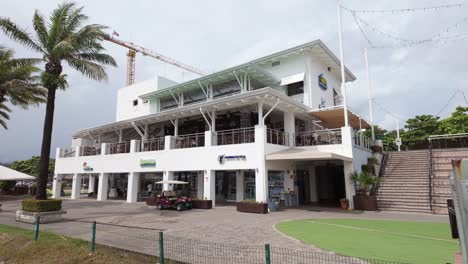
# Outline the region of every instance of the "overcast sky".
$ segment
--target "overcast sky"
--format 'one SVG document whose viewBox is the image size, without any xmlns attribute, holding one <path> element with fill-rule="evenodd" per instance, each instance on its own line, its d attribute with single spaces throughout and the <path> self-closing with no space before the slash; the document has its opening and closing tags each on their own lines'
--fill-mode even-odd
<svg viewBox="0 0 468 264">
<path fill-rule="evenodd" d="M 320 38 L 335 54 L 339 54 L 337 9 L 335 0 L 292 0 L 284 1 L 262 0 L 210 1 L 76 1 L 85 7 L 84 11 L 90 18 L 90 22 L 109 26 L 109 34 L 114 30 L 119 33 L 121 39 L 130 41 L 209 72 L 215 71 L 300 44 Z M 444 110 L 446 103 L 458 88 L 468 95 L 468 41 L 459 41 L 452 44 L 427 45 L 423 47 L 401 48 L 369 49 L 369 59 L 372 83 L 376 102 L 403 120 L 418 114 L 436 114 L 442 109 L 441 116 L 445 117 L 459 104 L 466 104 L 460 92 Z M 109 81 L 100 83 L 94 82 L 65 67 L 70 87 L 57 95 L 51 157 L 55 155 L 55 147 L 70 147 L 72 131 L 112 122 L 115 118 L 116 91 L 125 84 L 126 66 L 126 49 L 110 43 L 105 43 L 108 52 L 117 60 L 119 67 L 108 69 Z M 468 12 L 468 5 L 460 7 L 423 12 L 358 14 L 369 26 L 361 26 L 374 46 L 394 46 L 398 43 L 372 30 L 373 27 L 402 38 L 416 40 L 427 39 L 459 21 L 463 20 Z M 14 108 L 8 130 L 0 129 L 0 163 L 39 155 L 41 141 L 45 106 L 31 108 L 27 111 Z M 345 63 L 357 77 L 357 81 L 348 86 L 349 105 L 362 115 L 368 118 L 366 73 L 363 52 L 368 45 L 350 12 L 343 11 L 344 51 Z M 31 20 L 35 9 L 47 15 L 62 1 L 52 1 L 0 0 L 0 16 L 9 17 L 32 32 Z M 400 0 L 380 1 L 347 0 L 342 4 L 351 9 L 398 9 L 459 3 L 460 1 L 423 0 L 413 1 Z M 193 77 L 153 59 L 137 55 L 136 82 L 161 75 L 179 81 Z M 394 129 L 396 119 L 375 105 L 374 117 L 375 123 L 388 129 Z M 0 34 L 0 43 L 16 50 L 16 57 L 27 57 L 38 56 Z M 468 23 L 464 22 L 455 27 L 451 27 L 447 34 L 468 34 Z"/>
</svg>

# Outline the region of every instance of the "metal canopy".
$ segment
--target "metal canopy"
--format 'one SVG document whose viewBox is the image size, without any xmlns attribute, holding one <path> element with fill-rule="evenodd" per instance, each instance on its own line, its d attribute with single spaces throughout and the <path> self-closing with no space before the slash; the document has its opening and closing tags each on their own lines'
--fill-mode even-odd
<svg viewBox="0 0 468 264">
<path fill-rule="evenodd" d="M 335 106 L 337 107 L 317 109 L 308 111 L 310 115 L 322 121 L 320 124 L 322 126 L 330 129 L 335 128 L 340 128 L 345 126 L 344 121 L 344 113 L 343 106 Z M 349 125 L 355 129 L 366 128 L 371 128 L 371 123 L 365 119 L 361 117 L 348 108 Z"/>
<path fill-rule="evenodd" d="M 352 161 L 352 158 L 345 156 L 333 153 L 321 151 L 305 148 L 290 148 L 288 149 L 272 153 L 266 155 L 266 160 L 337 160 Z"/>
</svg>

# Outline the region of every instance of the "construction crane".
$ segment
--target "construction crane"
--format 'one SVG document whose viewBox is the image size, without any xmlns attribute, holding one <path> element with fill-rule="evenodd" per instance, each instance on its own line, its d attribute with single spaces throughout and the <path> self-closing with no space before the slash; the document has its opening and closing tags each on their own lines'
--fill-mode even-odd
<svg viewBox="0 0 468 264">
<path fill-rule="evenodd" d="M 202 76 L 206 74 L 202 71 L 197 69 L 191 66 L 170 58 L 163 55 L 147 49 L 131 42 L 123 41 L 115 38 L 115 37 L 106 34 L 103 37 L 104 40 L 111 42 L 129 49 L 127 55 L 127 86 L 132 85 L 135 81 L 135 57 L 138 52 L 146 56 L 149 56 L 156 59 L 193 73 L 197 74 Z M 113 35 L 119 35 L 114 32 Z"/>
</svg>

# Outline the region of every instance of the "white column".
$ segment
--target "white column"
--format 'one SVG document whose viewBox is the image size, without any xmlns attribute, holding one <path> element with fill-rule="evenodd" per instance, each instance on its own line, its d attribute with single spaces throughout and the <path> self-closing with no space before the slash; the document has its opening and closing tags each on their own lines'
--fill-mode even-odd
<svg viewBox="0 0 468 264">
<path fill-rule="evenodd" d="M 204 175 L 202 171 L 199 171 L 197 174 L 197 196 L 199 199 L 203 199 L 204 193 L 203 194 L 204 186 Z"/>
<path fill-rule="evenodd" d="M 165 142 L 164 140 L 165 146 L 164 150 L 165 149 L 166 150 L 170 150 L 172 147 L 172 138 L 174 137 L 170 136 L 165 136 Z"/>
<path fill-rule="evenodd" d="M 132 203 L 137 202 L 138 186 L 140 174 L 141 173 L 131 172 L 128 174 L 128 178 L 127 197 L 127 203 Z"/>
<path fill-rule="evenodd" d="M 284 112 L 284 130 L 289 136 L 288 138 L 289 142 L 288 142 L 290 147 L 293 147 L 295 142 L 294 143 L 295 124 L 295 117 L 293 112 Z"/>
<path fill-rule="evenodd" d="M 258 125 L 264 125 L 263 120 L 263 102 L 261 101 L 260 102 L 259 101 L 257 106 L 258 116 Z"/>
<path fill-rule="evenodd" d="M 52 194 L 52 198 L 60 198 L 61 196 L 61 191 L 62 175 L 58 174 L 55 174 L 53 179 Z"/>
<path fill-rule="evenodd" d="M 204 198 L 206 198 L 208 200 L 212 200 L 212 206 L 215 207 L 215 171 L 211 170 L 206 170 L 204 173 Z"/>
<path fill-rule="evenodd" d="M 80 155 L 81 147 L 80 146 L 76 146 L 75 149 L 75 157 L 79 157 Z"/>
<path fill-rule="evenodd" d="M 140 145 L 141 145 L 139 140 L 131 140 L 130 143 L 130 153 L 132 153 L 139 152 L 140 150 Z"/>
<path fill-rule="evenodd" d="M 342 138 L 342 143 L 344 151 L 347 156 L 352 158 L 353 146 L 354 145 L 353 140 L 354 132 L 352 128 L 353 127 L 347 126 L 341 128 Z"/>
<path fill-rule="evenodd" d="M 255 128 L 255 142 L 257 146 L 257 154 L 258 166 L 256 170 L 255 180 L 256 192 L 256 202 L 267 202 L 268 198 L 268 182 L 266 166 L 265 161 L 265 150 L 266 134 L 266 130 L 265 126 L 261 125 L 257 125 Z"/>
<path fill-rule="evenodd" d="M 172 171 L 164 171 L 163 174 L 163 181 L 167 181 L 175 179 L 174 178 L 174 172 Z M 163 184 L 163 190 L 173 190 L 173 185 L 165 184 Z"/>
<path fill-rule="evenodd" d="M 99 176 L 98 188 L 97 199 L 99 201 L 103 201 L 107 200 L 108 182 L 108 178 L 109 174 L 105 173 L 100 173 Z"/>
<path fill-rule="evenodd" d="M 106 155 L 107 153 L 107 148 L 108 144 L 106 143 L 102 143 L 101 146 L 101 155 Z"/>
<path fill-rule="evenodd" d="M 81 185 L 81 181 L 82 177 L 81 174 L 74 174 L 73 177 L 72 188 L 71 199 L 80 199 Z"/>
<path fill-rule="evenodd" d="M 245 194 L 244 187 L 244 171 L 242 170 L 238 170 L 240 171 L 236 171 L 236 198 L 237 202 L 244 200 L 244 192 Z"/>
<path fill-rule="evenodd" d="M 212 131 L 205 131 L 205 147 L 212 146 L 213 144 L 213 140 L 214 132 Z"/>
<path fill-rule="evenodd" d="M 89 177 L 88 192 L 89 193 L 94 192 L 95 186 L 95 176 L 92 174 L 90 174 Z"/>
<path fill-rule="evenodd" d="M 343 161 L 344 166 L 344 170 L 346 197 L 349 201 L 349 206 L 351 209 L 354 208 L 353 203 L 353 197 L 355 194 L 355 186 L 353 182 L 352 182 L 350 178 L 350 174 L 354 171 L 352 161 Z"/>
</svg>

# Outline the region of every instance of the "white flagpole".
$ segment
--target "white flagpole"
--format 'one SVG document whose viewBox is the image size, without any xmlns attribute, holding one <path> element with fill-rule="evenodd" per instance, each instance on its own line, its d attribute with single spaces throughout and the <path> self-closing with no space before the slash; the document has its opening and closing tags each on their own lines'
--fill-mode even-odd
<svg viewBox="0 0 468 264">
<path fill-rule="evenodd" d="M 371 84 L 370 77 L 369 67 L 368 58 L 368 50 L 369 49 L 365 48 L 365 61 L 367 74 L 368 90 L 368 100 L 370 117 L 371 127 L 372 140 L 375 140 L 374 124 L 373 115 L 372 96 Z"/>
<path fill-rule="evenodd" d="M 341 67 L 341 75 L 342 81 L 341 86 L 341 90 L 343 97 L 344 118 L 344 125 L 347 126 L 349 125 L 348 119 L 347 98 L 346 89 L 345 68 L 344 64 L 343 47 L 342 25 L 341 20 L 341 7 L 338 3 L 337 10 L 338 8 L 338 16 L 339 36 L 340 55 Z"/>
</svg>

